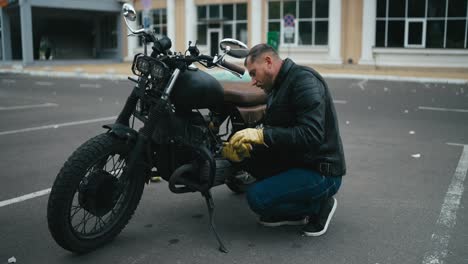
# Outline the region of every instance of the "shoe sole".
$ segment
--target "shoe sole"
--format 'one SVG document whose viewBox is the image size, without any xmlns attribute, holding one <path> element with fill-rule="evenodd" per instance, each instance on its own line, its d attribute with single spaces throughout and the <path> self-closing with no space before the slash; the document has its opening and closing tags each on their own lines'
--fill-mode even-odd
<svg viewBox="0 0 468 264">
<path fill-rule="evenodd" d="M 323 235 L 327 231 L 329 224 L 330 223 L 333 216 L 336 210 L 337 206 L 337 201 L 334 197 L 334 203 L 333 207 L 325 224 L 325 225 L 324 229 L 319 232 L 311 232 L 303 231 L 303 234 L 307 236 L 311 236 L 316 237 Z"/>
<path fill-rule="evenodd" d="M 285 221 L 270 223 L 272 222 L 263 222 L 259 220 L 258 222 L 262 225 L 268 227 L 277 227 L 286 225 L 293 226 L 300 225 L 304 225 L 308 223 L 307 218 L 303 218 L 305 219 L 294 221 Z"/>
</svg>

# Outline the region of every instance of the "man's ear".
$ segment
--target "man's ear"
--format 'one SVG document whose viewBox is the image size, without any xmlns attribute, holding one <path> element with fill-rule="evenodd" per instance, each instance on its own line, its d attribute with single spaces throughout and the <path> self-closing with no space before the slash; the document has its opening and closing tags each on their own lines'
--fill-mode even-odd
<svg viewBox="0 0 468 264">
<path fill-rule="evenodd" d="M 268 68 L 270 68 L 272 66 L 273 62 L 272 57 L 268 55 L 265 56 L 265 61 L 267 64 Z"/>
</svg>

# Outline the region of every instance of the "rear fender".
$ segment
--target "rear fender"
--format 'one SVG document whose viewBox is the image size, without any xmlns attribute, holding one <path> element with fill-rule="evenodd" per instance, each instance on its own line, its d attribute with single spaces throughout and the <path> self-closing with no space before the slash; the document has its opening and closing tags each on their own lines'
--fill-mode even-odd
<svg viewBox="0 0 468 264">
<path fill-rule="evenodd" d="M 245 107 L 235 106 L 231 111 L 230 115 L 232 123 L 232 129 L 231 133 L 233 134 L 238 131 L 247 128 L 254 128 L 262 123 L 264 119 L 266 109 L 266 105 L 257 105 L 259 106 Z"/>
</svg>

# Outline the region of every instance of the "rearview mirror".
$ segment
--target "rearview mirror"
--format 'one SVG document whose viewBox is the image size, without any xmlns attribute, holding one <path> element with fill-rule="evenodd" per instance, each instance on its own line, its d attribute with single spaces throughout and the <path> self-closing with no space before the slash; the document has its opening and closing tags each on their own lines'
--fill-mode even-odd
<svg viewBox="0 0 468 264">
<path fill-rule="evenodd" d="M 123 5 L 122 10 L 123 16 L 127 19 L 131 21 L 135 21 L 137 16 L 136 17 L 136 12 L 133 6 L 127 3 Z"/>
<path fill-rule="evenodd" d="M 247 57 L 249 50 L 247 46 L 247 45 L 242 42 L 235 39 L 227 38 L 220 41 L 220 49 L 228 53 L 226 54 L 228 55 L 237 58 L 241 59 Z"/>
</svg>

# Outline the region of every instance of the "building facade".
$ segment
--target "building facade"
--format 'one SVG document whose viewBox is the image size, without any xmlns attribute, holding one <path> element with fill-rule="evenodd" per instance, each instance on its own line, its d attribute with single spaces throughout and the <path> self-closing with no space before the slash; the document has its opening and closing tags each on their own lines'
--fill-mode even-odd
<svg viewBox="0 0 468 264">
<path fill-rule="evenodd" d="M 111 59 L 122 59 L 122 43 L 127 40 L 122 36 L 121 2 L 113 0 L 103 0 L 97 1 L 85 0 L 0 0 L 0 58 L 4 61 L 21 61 L 25 64 L 30 64 L 38 60 L 52 60 L 98 59 L 102 58 Z"/>
<path fill-rule="evenodd" d="M 196 41 L 201 51 L 207 54 L 218 53 L 218 42 L 224 38 L 234 38 L 245 42 L 249 47 L 262 42 L 277 42 L 281 57 L 290 57 L 299 63 L 310 64 L 331 64 L 336 65 L 351 64 L 377 66 L 399 66 L 468 68 L 468 0 L 151 0 L 134 0 L 129 2 L 134 5 L 138 13 L 138 20 L 132 23 L 134 28 L 147 27 L 153 29 L 157 35 L 167 35 L 172 39 L 174 51 L 183 52 L 187 49 L 189 41 Z M 54 21 L 59 22 L 59 16 L 69 16 L 77 10 L 82 10 L 80 23 L 88 25 L 84 28 L 93 28 L 92 34 L 83 32 L 79 35 L 86 35 L 90 44 L 80 52 L 82 57 L 87 49 L 88 56 L 98 58 L 118 58 L 130 61 L 135 54 L 143 50 L 141 40 L 135 37 L 127 37 L 128 31 L 119 17 L 120 7 L 123 1 L 109 0 L 105 1 L 71 0 L 58 1 L 48 0 L 21 0 L 16 3 L 20 19 L 16 17 L 12 7 L 2 8 L 1 33 L 2 60 L 7 60 L 16 54 L 11 47 L 13 42 L 18 44 L 18 35 L 11 20 L 25 20 L 26 27 L 21 22 L 21 35 L 34 40 L 31 44 L 22 42 L 23 60 L 27 62 L 40 58 L 41 54 L 36 54 L 41 46 L 40 29 L 43 17 L 50 18 L 50 8 L 62 10 Z M 91 23 L 83 17 L 93 11 Z M 110 14 L 113 19 L 105 19 Z M 21 18 L 24 12 L 27 18 Z M 68 42 L 63 38 L 62 43 Z M 81 47 L 86 47 L 82 42 Z"/>
</svg>

